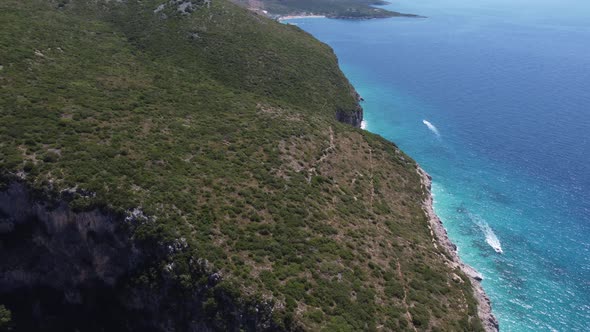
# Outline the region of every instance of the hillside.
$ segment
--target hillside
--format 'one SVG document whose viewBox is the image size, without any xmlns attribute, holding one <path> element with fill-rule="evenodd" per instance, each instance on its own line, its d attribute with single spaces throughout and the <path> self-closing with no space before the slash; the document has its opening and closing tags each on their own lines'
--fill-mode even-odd
<svg viewBox="0 0 590 332">
<path fill-rule="evenodd" d="M 283 25 L 223 0 L 171 1 L 7 0 L 0 2 L 0 217 L 0 304 L 11 311 L 11 326 L 17 330 L 75 331 L 132 330 L 160 331 L 267 330 L 354 331 L 369 330 L 482 330 L 470 281 L 434 241 L 422 204 L 428 196 L 414 161 L 385 139 L 356 128 L 362 116 L 355 91 L 340 71 L 332 50 L 295 26 Z M 1 305 L 2 321 L 8 315 Z"/>
<path fill-rule="evenodd" d="M 332 18 L 361 19 L 382 18 L 403 16 L 410 17 L 416 17 L 416 15 L 396 12 L 377 7 L 377 6 L 389 4 L 388 2 L 380 0 L 233 0 L 237 3 L 252 10 L 278 17 L 298 15 L 323 15 Z"/>
</svg>

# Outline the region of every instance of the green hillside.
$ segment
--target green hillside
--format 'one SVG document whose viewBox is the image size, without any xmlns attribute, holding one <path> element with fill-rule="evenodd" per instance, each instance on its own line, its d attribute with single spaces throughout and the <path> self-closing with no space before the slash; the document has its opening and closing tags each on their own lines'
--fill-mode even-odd
<svg viewBox="0 0 590 332">
<path fill-rule="evenodd" d="M 341 72 L 332 50 L 295 26 L 283 25 L 239 7 L 226 0 L 200 1 L 2 0 L 0 6 L 0 172 L 3 191 L 15 183 L 25 184 L 37 201 L 64 202 L 76 213 L 105 210 L 121 223 L 135 212 L 147 220 L 127 227 L 131 238 L 143 247 L 176 247 L 126 272 L 110 289 L 130 295 L 140 289 L 157 295 L 172 287 L 176 292 L 167 297 L 170 321 L 152 330 L 186 330 L 193 321 L 213 330 L 246 329 L 332 331 L 389 330 L 479 330 L 481 325 L 469 280 L 457 269 L 451 270 L 434 244 L 421 205 L 425 194 L 414 162 L 393 144 L 379 137 L 336 120 L 336 112 L 358 113 L 357 95 Z M 0 286 L 6 286 L 7 271 L 34 269 L 37 261 L 17 260 L 7 265 L 8 255 L 26 255 L 13 250 L 14 231 L 1 234 Z M 103 300 L 116 302 L 118 310 L 109 313 L 118 328 L 132 330 L 142 311 L 117 297 Z M 16 292 L 5 304 L 12 312 L 13 325 L 26 324 L 28 304 L 15 304 Z M 265 325 L 238 320 L 236 312 L 254 312 Z M 81 295 L 82 301 L 65 300 L 53 308 L 84 306 L 90 299 Z M 46 329 L 64 325 L 58 309 Z M 46 242 L 32 241 L 40 256 Z M 0 210 L 0 224 L 10 218 L 10 212 Z M 261 302 L 267 305 L 266 317 L 260 318 Z M 89 330 L 88 326 L 71 324 L 73 329 Z M 90 257 L 90 266 L 102 266 Z M 184 312 L 188 302 L 197 304 Z"/>
</svg>

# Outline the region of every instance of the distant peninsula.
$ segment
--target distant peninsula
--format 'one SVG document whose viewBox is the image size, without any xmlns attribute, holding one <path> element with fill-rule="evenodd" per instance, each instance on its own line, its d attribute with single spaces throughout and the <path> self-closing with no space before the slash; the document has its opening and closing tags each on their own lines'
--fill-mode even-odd
<svg viewBox="0 0 590 332">
<path fill-rule="evenodd" d="M 367 19 L 397 17 L 419 17 L 418 15 L 401 13 L 379 8 L 374 6 L 386 5 L 388 2 L 381 0 L 344 0 L 340 1 L 326 0 L 233 0 L 237 3 L 259 13 L 276 18 L 280 18 L 294 16 L 324 16 L 329 18 L 352 19 Z"/>
</svg>

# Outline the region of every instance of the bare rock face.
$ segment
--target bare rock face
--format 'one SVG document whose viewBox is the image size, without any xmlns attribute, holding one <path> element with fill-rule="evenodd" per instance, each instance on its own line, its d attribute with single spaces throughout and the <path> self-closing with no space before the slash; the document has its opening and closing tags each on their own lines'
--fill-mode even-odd
<svg viewBox="0 0 590 332">
<path fill-rule="evenodd" d="M 169 0 L 169 1 L 162 3 L 156 7 L 153 12 L 157 14 L 158 13 L 165 15 L 163 12 L 166 8 L 172 8 L 172 10 L 180 14 L 184 15 L 188 15 L 200 8 L 205 6 L 209 8 L 211 4 L 211 0 Z"/>
<path fill-rule="evenodd" d="M 0 235 L 4 247 L 0 254 L 0 291 L 40 284 L 48 287 L 59 288 L 68 287 L 73 288 L 90 283 L 100 283 L 111 286 L 127 271 L 134 268 L 141 259 L 141 254 L 134 246 L 128 234 L 116 220 L 116 216 L 96 210 L 77 213 L 72 212 L 64 201 L 51 204 L 35 201 L 23 184 L 12 183 L 6 191 L 0 193 Z"/>
<path fill-rule="evenodd" d="M 100 303 L 117 302 L 110 299 L 122 278 L 143 260 L 142 253 L 135 247 L 123 225 L 116 222 L 117 216 L 97 210 L 75 213 L 63 201 L 51 202 L 34 199 L 31 192 L 22 184 L 13 181 L 7 190 L 0 192 L 0 238 L 2 246 L 0 253 L 0 298 L 13 309 L 18 329 L 32 329 L 46 327 L 50 330 L 59 327 L 67 328 L 68 324 L 58 319 L 62 313 L 78 313 L 77 308 L 99 312 Z M 121 309 L 118 304 L 112 307 Z M 87 316 L 90 321 L 93 317 Z"/>
<path fill-rule="evenodd" d="M 363 109 L 359 102 L 365 101 L 364 100 L 353 88 L 351 92 L 357 102 L 355 108 L 347 110 L 345 109 L 336 109 L 336 119 L 340 122 L 345 123 L 357 128 L 361 128 L 361 126 L 363 119 Z"/>
<path fill-rule="evenodd" d="M 132 234 L 137 223 L 148 219 L 139 211 L 132 211 L 127 215 L 118 215 L 97 209 L 84 212 L 73 212 L 64 200 L 56 199 L 51 201 L 29 190 L 23 183 L 12 182 L 5 191 L 0 191 L 0 301 L 12 311 L 17 330 L 34 331 L 180 331 L 247 330 L 267 331 L 280 330 L 272 320 L 273 303 L 241 301 L 235 293 L 221 286 L 222 275 L 210 269 L 206 260 L 193 259 L 189 254 L 185 265 L 189 267 L 188 275 L 194 280 L 205 280 L 190 287 L 183 285 L 176 274 L 171 254 L 185 254 L 189 249 L 185 240 L 181 239 L 169 243 L 137 241 Z"/>
<path fill-rule="evenodd" d="M 352 110 L 336 110 L 336 119 L 340 122 L 345 123 L 357 128 L 360 128 L 363 120 L 363 110 L 359 104 L 356 109 Z"/>
</svg>

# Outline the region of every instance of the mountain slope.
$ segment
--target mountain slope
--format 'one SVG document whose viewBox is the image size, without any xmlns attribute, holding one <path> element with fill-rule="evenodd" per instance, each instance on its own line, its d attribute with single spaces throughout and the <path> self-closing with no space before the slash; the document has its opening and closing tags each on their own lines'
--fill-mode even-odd
<svg viewBox="0 0 590 332">
<path fill-rule="evenodd" d="M 0 167 L 3 188 L 0 192 L 0 291 L 16 325 L 31 330 L 100 330 L 104 328 L 155 330 L 431 330 L 482 329 L 469 281 L 460 270 L 448 267 L 444 253 L 434 245 L 422 205 L 427 193 L 416 171 L 416 164 L 395 146 L 377 136 L 336 121 L 338 117 L 356 125 L 362 114 L 354 91 L 339 69 L 333 51 L 296 27 L 280 24 L 224 1 L 83 1 L 6 0 L 0 3 Z"/>
</svg>

